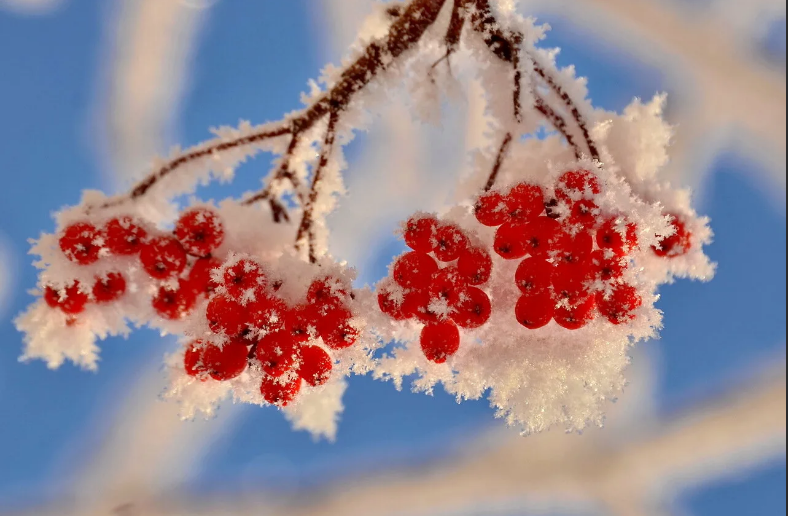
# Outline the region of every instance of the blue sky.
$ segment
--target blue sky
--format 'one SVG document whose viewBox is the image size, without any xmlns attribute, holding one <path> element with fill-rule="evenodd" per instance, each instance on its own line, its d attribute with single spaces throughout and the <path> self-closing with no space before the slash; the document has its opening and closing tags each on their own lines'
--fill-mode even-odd
<svg viewBox="0 0 788 516">
<path fill-rule="evenodd" d="M 105 9 L 98 0 L 71 0 L 49 15 L 28 18 L 0 10 L 0 178 L 0 232 L 16 255 L 12 298 L 0 325 L 0 507 L 24 505 L 53 494 L 47 490 L 53 478 L 73 471 L 107 420 L 102 417 L 141 367 L 162 354 L 166 345 L 152 332 L 140 331 L 127 341 L 111 340 L 103 345 L 100 372 L 84 373 L 68 365 L 53 373 L 41 363 L 18 364 L 22 340 L 10 320 L 32 300 L 26 291 L 35 284 L 35 271 L 26 255 L 27 239 L 52 228 L 51 211 L 78 201 L 81 189 L 105 186 L 107 174 L 100 169 L 93 120 Z M 666 414 L 725 389 L 743 365 L 785 350 L 785 208 L 764 199 L 762 186 L 753 183 L 752 163 L 732 152 L 720 154 L 706 188 L 706 202 L 698 210 L 711 216 L 717 240 L 706 251 L 720 265 L 717 277 L 709 284 L 681 282 L 663 288 L 659 307 L 666 313 L 661 341 L 650 343 L 659 358 L 659 408 Z M 456 403 L 440 391 L 434 398 L 397 391 L 389 384 L 352 377 L 345 401 L 346 408 L 335 444 L 315 443 L 305 433 L 293 431 L 277 411 L 249 407 L 229 437 L 212 448 L 201 467 L 195 487 L 218 489 L 235 485 L 241 476 L 285 487 L 309 484 L 326 471 L 369 469 L 442 453 L 448 443 L 497 424 L 485 402 Z M 275 118 L 298 106 L 298 95 L 323 64 L 313 20 L 303 14 L 313 5 L 307 0 L 284 2 L 218 2 L 213 8 L 198 48 L 191 84 L 179 118 L 177 140 L 187 146 L 208 137 L 207 127 L 235 123 L 241 118 L 257 122 Z M 575 63 L 580 75 L 587 75 L 595 105 L 620 110 L 635 96 L 647 98 L 668 87 L 660 72 L 632 60 L 613 48 L 589 44 L 587 36 L 554 19 L 549 44 L 563 47 L 561 64 Z M 784 460 L 746 476 L 684 494 L 681 503 L 696 515 L 785 514 L 785 464 Z M 254 188 L 268 163 L 265 157 L 241 168 L 235 187 L 211 187 L 205 197 L 218 197 Z M 265 427 L 266 440 L 256 438 Z M 392 236 L 392 254 L 398 249 Z"/>
</svg>

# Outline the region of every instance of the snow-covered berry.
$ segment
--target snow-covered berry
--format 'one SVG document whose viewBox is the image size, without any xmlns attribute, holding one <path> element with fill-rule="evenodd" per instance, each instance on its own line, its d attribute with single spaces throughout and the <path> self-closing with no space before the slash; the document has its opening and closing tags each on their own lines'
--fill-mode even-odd
<svg viewBox="0 0 788 516">
<path fill-rule="evenodd" d="M 443 363 L 459 349 L 460 337 L 459 329 L 455 323 L 449 320 L 446 320 L 428 324 L 421 330 L 420 341 L 421 349 L 428 360 L 437 363 Z"/>
<path fill-rule="evenodd" d="M 184 212 L 176 223 L 174 233 L 188 254 L 200 257 L 206 256 L 220 246 L 224 239 L 224 228 L 220 217 L 212 210 L 205 208 L 195 208 Z"/>
<path fill-rule="evenodd" d="M 106 236 L 106 246 L 111 253 L 117 255 L 133 255 L 139 253 L 148 235 L 146 229 L 137 221 L 129 216 L 122 216 L 111 219 L 104 225 L 104 232 Z"/>
<path fill-rule="evenodd" d="M 425 253 L 429 253 L 433 251 L 435 246 L 435 241 L 434 239 L 438 224 L 437 218 L 430 216 L 415 216 L 407 221 L 403 235 L 406 244 L 415 251 Z"/>
<path fill-rule="evenodd" d="M 450 262 L 456 260 L 464 249 L 465 250 L 468 244 L 468 239 L 461 229 L 456 226 L 449 224 L 438 225 L 435 235 L 436 244 L 434 250 L 435 257 L 442 262 Z"/>
<path fill-rule="evenodd" d="M 333 367 L 331 358 L 326 351 L 318 346 L 310 345 L 303 345 L 300 351 L 300 361 L 297 371 L 299 377 L 312 386 L 318 386 L 324 384 L 329 378 Z"/>
<path fill-rule="evenodd" d="M 481 285 L 487 282 L 491 276 L 493 264 L 490 254 L 485 250 L 479 247 L 467 247 L 460 255 L 457 262 L 457 269 L 462 279 L 467 283 L 471 285 Z"/>
<path fill-rule="evenodd" d="M 482 225 L 495 227 L 500 225 L 509 220 L 509 209 L 506 198 L 500 193 L 495 191 L 491 191 L 483 194 L 478 198 L 475 204 L 474 211 L 476 218 Z"/>
<path fill-rule="evenodd" d="M 167 285 L 161 286 L 151 302 L 154 309 L 161 317 L 170 320 L 176 320 L 185 317 L 195 305 L 197 294 L 186 281 L 179 280 L 177 288 L 173 288 Z"/>
<path fill-rule="evenodd" d="M 103 276 L 97 277 L 92 289 L 93 297 L 96 302 L 101 303 L 111 302 L 121 297 L 126 292 L 126 281 L 123 275 L 117 272 L 110 272 Z"/>
<path fill-rule="evenodd" d="M 299 392 L 301 387 L 301 378 L 290 379 L 286 377 L 273 377 L 264 375 L 261 382 L 260 391 L 265 401 L 271 404 L 282 407 L 286 406 L 295 399 Z"/>
<path fill-rule="evenodd" d="M 140 261 L 144 270 L 152 277 L 158 279 L 167 279 L 177 275 L 184 270 L 187 263 L 187 256 L 185 251 L 179 241 L 171 237 L 163 236 L 154 238 L 143 245 L 140 251 Z"/>
<path fill-rule="evenodd" d="M 59 247 L 68 259 L 81 265 L 88 265 L 96 262 L 99 258 L 101 250 L 105 243 L 104 233 L 91 224 L 86 222 L 79 222 L 66 227 L 59 239 Z"/>
</svg>

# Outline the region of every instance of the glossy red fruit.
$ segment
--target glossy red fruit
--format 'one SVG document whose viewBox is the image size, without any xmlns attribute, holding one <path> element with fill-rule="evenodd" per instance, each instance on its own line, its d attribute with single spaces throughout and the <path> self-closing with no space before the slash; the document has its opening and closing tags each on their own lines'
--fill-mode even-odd
<svg viewBox="0 0 788 516">
<path fill-rule="evenodd" d="M 395 288 L 382 288 L 378 294 L 378 303 L 381 311 L 390 317 L 396 320 L 405 320 L 413 316 L 417 307 L 412 305 L 409 307 L 406 301 L 408 297 L 413 298 L 413 295 L 408 296 L 411 291 L 402 288 L 393 287 Z"/>
<path fill-rule="evenodd" d="M 446 313 L 439 313 L 434 310 L 434 304 L 438 304 L 438 302 L 433 300 L 433 298 L 427 289 L 413 290 L 406 299 L 411 302 L 415 308 L 414 313 L 415 317 L 421 322 L 426 324 L 446 319 Z"/>
<path fill-rule="evenodd" d="M 147 237 L 147 232 L 142 225 L 129 216 L 121 216 L 110 220 L 106 224 L 104 230 L 106 237 L 106 246 L 112 254 L 119 255 L 133 255 L 139 253 Z"/>
<path fill-rule="evenodd" d="M 221 220 L 217 213 L 207 208 L 193 208 L 183 213 L 177 222 L 175 228 L 175 236 L 181 243 L 188 254 L 201 257 L 207 255 L 220 246 L 224 239 L 224 228 Z"/>
<path fill-rule="evenodd" d="M 185 268 L 187 261 L 187 256 L 185 251 L 178 240 L 171 237 L 158 237 L 149 241 L 143 245 L 140 251 L 140 259 L 143 269 L 152 277 L 158 279 L 166 279 L 177 275 Z"/>
<path fill-rule="evenodd" d="M 423 328 L 420 337 L 420 342 L 421 348 L 426 358 L 431 361 L 437 363 L 444 363 L 448 357 L 456 353 L 459 348 L 460 340 L 460 335 L 458 327 L 454 322 L 447 320 L 428 324 Z"/>
<path fill-rule="evenodd" d="M 593 270 L 590 260 L 580 263 L 561 263 L 556 266 L 553 277 L 553 293 L 556 300 L 565 300 L 571 305 L 576 304 L 589 295 L 589 284 L 593 279 Z"/>
<path fill-rule="evenodd" d="M 202 373 L 206 373 L 203 363 L 202 358 L 203 353 L 206 343 L 200 340 L 194 340 L 187 347 L 184 354 L 184 371 L 190 376 L 202 376 L 203 381 L 208 378 Z"/>
<path fill-rule="evenodd" d="M 437 228 L 435 236 L 436 245 L 434 251 L 435 257 L 442 262 L 450 262 L 455 260 L 459 257 L 460 253 L 466 249 L 468 245 L 468 237 L 456 226 L 447 224 L 441 225 Z"/>
<path fill-rule="evenodd" d="M 437 272 L 433 277 L 428 288 L 428 292 L 431 299 L 441 299 L 446 301 L 449 307 L 456 306 L 467 287 L 456 266 L 448 266 Z"/>
<path fill-rule="evenodd" d="M 574 200 L 600 194 L 601 189 L 598 177 L 589 171 L 585 170 L 580 170 L 576 171 L 568 171 L 561 175 L 556 184 L 555 192 L 557 198 L 565 202 L 570 202 Z"/>
<path fill-rule="evenodd" d="M 318 321 L 326 317 L 329 314 L 321 314 L 317 305 L 311 304 L 307 304 L 294 307 L 285 312 L 285 328 L 296 342 L 305 342 L 310 339 L 317 327 Z"/>
<path fill-rule="evenodd" d="M 635 319 L 634 311 L 641 306 L 642 301 L 637 291 L 633 286 L 626 284 L 613 286 L 613 292 L 606 296 L 604 292 L 597 293 L 596 300 L 599 312 L 613 324 L 620 324 L 630 322 Z"/>
<path fill-rule="evenodd" d="M 672 258 L 686 254 L 691 249 L 691 232 L 688 231 L 685 224 L 681 221 L 677 215 L 669 214 L 671 218 L 671 223 L 675 231 L 672 235 L 664 238 L 659 242 L 657 246 L 652 246 L 653 252 L 658 256 Z"/>
<path fill-rule="evenodd" d="M 240 259 L 234 264 L 226 268 L 223 275 L 224 283 L 228 295 L 240 299 L 246 292 L 250 291 L 254 292 L 266 286 L 267 280 L 262 269 L 259 264 L 252 260 L 248 259 Z"/>
<path fill-rule="evenodd" d="M 510 220 L 518 222 L 529 222 L 543 213 L 545 209 L 544 205 L 545 201 L 543 192 L 540 186 L 525 183 L 520 183 L 512 188 L 507 197 L 507 203 L 509 216 Z"/>
<path fill-rule="evenodd" d="M 467 283 L 471 285 L 481 285 L 487 282 L 490 278 L 493 264 L 490 254 L 484 249 L 477 247 L 468 247 L 461 253 L 457 262 L 457 269 L 462 279 Z"/>
<path fill-rule="evenodd" d="M 317 346 L 309 345 L 301 347 L 300 362 L 297 372 L 299 376 L 311 386 L 318 386 L 324 384 L 330 377 L 333 365 L 331 358 L 326 351 Z"/>
<path fill-rule="evenodd" d="M 329 305 L 333 307 L 339 306 L 346 302 L 349 296 L 349 290 L 341 280 L 333 277 L 320 278 L 313 281 L 308 289 L 306 297 L 307 303 L 319 305 Z"/>
<path fill-rule="evenodd" d="M 519 264 L 515 274 L 515 282 L 522 293 L 526 296 L 531 296 L 548 292 L 552 284 L 552 276 L 554 272 L 554 266 L 541 257 L 530 257 L 525 259 Z"/>
<path fill-rule="evenodd" d="M 258 343 L 255 349 L 255 358 L 259 361 L 264 372 L 271 376 L 277 377 L 282 375 L 292 368 L 299 358 L 299 345 L 288 331 L 280 330 L 265 335 Z"/>
<path fill-rule="evenodd" d="M 239 376 L 247 367 L 248 348 L 245 340 L 237 340 L 231 339 L 223 343 L 221 347 L 211 344 L 206 344 L 203 349 L 201 357 L 202 365 L 204 369 L 214 380 L 225 381 Z"/>
<path fill-rule="evenodd" d="M 489 298 L 485 292 L 475 287 L 468 287 L 463 293 L 460 300 L 451 316 L 452 320 L 461 327 L 471 329 L 480 327 L 489 320 L 491 313 L 491 303 Z"/>
<path fill-rule="evenodd" d="M 574 234 L 563 231 L 556 241 L 555 248 L 557 252 L 557 263 L 566 263 L 577 264 L 589 260 L 593 247 L 593 238 L 590 232 L 582 230 Z"/>
<path fill-rule="evenodd" d="M 196 303 L 196 293 L 186 282 L 180 281 L 178 287 L 174 289 L 166 286 L 161 286 L 158 292 L 153 298 L 151 303 L 154 309 L 161 317 L 171 320 L 176 320 L 186 316 Z"/>
<path fill-rule="evenodd" d="M 59 247 L 68 259 L 81 265 L 88 265 L 94 263 L 99 259 L 99 255 L 101 250 L 105 244 L 105 237 L 102 231 L 101 231 L 91 224 L 83 222 L 79 222 L 66 227 L 59 239 Z"/>
<path fill-rule="evenodd" d="M 474 209 L 476 218 L 481 224 L 492 227 L 500 225 L 509 220 L 509 207 L 507 203 L 507 199 L 499 192 L 491 191 L 483 194 L 477 199 Z"/>
<path fill-rule="evenodd" d="M 295 379 L 279 378 L 268 376 L 263 376 L 261 383 L 260 390 L 264 400 L 270 404 L 282 407 L 286 406 L 295 399 L 301 387 L 301 378 L 297 377 Z"/>
<path fill-rule="evenodd" d="M 507 222 L 500 226 L 496 232 L 493 247 L 496 253 L 504 259 L 518 259 L 524 257 L 528 251 L 528 244 L 527 237 L 525 232 L 526 224 L 511 222 Z"/>
<path fill-rule="evenodd" d="M 580 300 L 570 307 L 562 306 L 555 308 L 553 318 L 557 324 L 566 329 L 573 330 L 579 329 L 588 324 L 594 317 L 593 311 L 595 304 L 594 296 L 588 296 Z"/>
<path fill-rule="evenodd" d="M 637 247 L 637 226 L 633 223 L 628 223 L 623 219 L 615 217 L 610 217 L 605 220 L 598 229 L 596 235 L 596 242 L 600 249 L 608 249 L 620 256 L 627 254 L 633 249 Z"/>
<path fill-rule="evenodd" d="M 608 258 L 606 250 L 599 249 L 593 252 L 591 256 L 592 271 L 596 279 L 606 282 L 614 280 L 622 277 L 627 267 L 626 262 L 622 257 L 614 253 Z"/>
<path fill-rule="evenodd" d="M 432 277 L 438 270 L 438 264 L 430 255 L 420 252 L 413 251 L 399 257 L 393 266 L 392 273 L 393 278 L 397 284 L 407 288 L 422 288 L 428 285 Z"/>
<path fill-rule="evenodd" d="M 188 280 L 191 287 L 199 294 L 211 295 L 219 285 L 213 278 L 213 271 L 219 268 L 222 264 L 218 259 L 210 257 L 202 258 L 196 260 L 188 274 Z"/>
<path fill-rule="evenodd" d="M 258 292 L 255 299 L 251 301 L 247 304 L 247 309 L 249 316 L 249 324 L 254 328 L 262 331 L 269 332 L 279 330 L 284 328 L 286 319 L 289 309 L 285 303 L 280 299 L 276 297 L 267 295 L 262 292 Z"/>
<path fill-rule="evenodd" d="M 523 229 L 523 239 L 525 243 L 525 252 L 532 256 L 545 256 L 556 247 L 559 238 L 562 233 L 560 224 L 555 220 L 548 217 L 540 217 L 525 225 Z"/>
<path fill-rule="evenodd" d="M 569 217 L 569 224 L 578 225 L 589 230 L 593 230 L 599 223 L 600 210 L 597 204 L 590 200 L 587 199 L 583 199 L 573 203 L 571 209 Z"/>
<path fill-rule="evenodd" d="M 515 306 L 515 317 L 520 324 L 529 329 L 538 329 L 548 324 L 553 317 L 554 309 L 554 302 L 549 292 L 538 292 L 533 295 L 529 295 L 520 297 Z"/>
<path fill-rule="evenodd" d="M 221 294 L 212 296 L 206 308 L 206 317 L 210 328 L 214 333 L 227 335 L 229 337 L 233 337 L 239 334 L 246 326 L 250 319 L 248 309 L 237 300 L 226 295 Z"/>
<path fill-rule="evenodd" d="M 60 308 L 64 313 L 74 315 L 82 312 L 89 301 L 88 295 L 80 290 L 78 281 L 74 281 L 72 284 L 60 290 L 57 290 L 49 286 L 45 287 L 44 296 L 45 301 L 51 308 Z"/>
<path fill-rule="evenodd" d="M 317 322 L 317 330 L 326 345 L 333 349 L 344 349 L 354 344 L 359 336 L 359 331 L 349 323 L 353 313 L 344 308 L 337 308 L 320 318 Z"/>
<path fill-rule="evenodd" d="M 102 277 L 97 277 L 92 289 L 93 296 L 96 302 L 101 303 L 111 302 L 121 297 L 126 292 L 126 281 L 122 274 L 115 272 L 111 272 Z"/>
<path fill-rule="evenodd" d="M 437 218 L 430 216 L 415 216 L 407 221 L 403 236 L 406 244 L 413 250 L 424 253 L 429 253 L 433 251 L 436 245 L 435 236 L 438 224 Z"/>
</svg>

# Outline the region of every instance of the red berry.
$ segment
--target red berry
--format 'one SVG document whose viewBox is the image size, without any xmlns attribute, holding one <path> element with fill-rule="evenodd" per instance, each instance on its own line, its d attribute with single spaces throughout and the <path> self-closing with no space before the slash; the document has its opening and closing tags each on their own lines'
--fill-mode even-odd
<svg viewBox="0 0 788 516">
<path fill-rule="evenodd" d="M 566 300 L 570 305 L 574 305 L 589 295 L 589 287 L 588 283 L 593 279 L 593 272 L 590 260 L 580 263 L 572 263 L 564 262 L 556 266 L 553 277 L 553 289 L 555 298 Z"/>
<path fill-rule="evenodd" d="M 333 367 L 331 358 L 326 351 L 317 346 L 309 345 L 301 347 L 301 356 L 300 363 L 298 367 L 298 375 L 311 386 L 318 386 L 324 384 L 329 378 Z"/>
<path fill-rule="evenodd" d="M 68 259 L 81 265 L 87 265 L 96 262 L 99 258 L 100 251 L 105 244 L 105 235 L 93 225 L 88 223 L 81 222 L 67 226 L 59 240 L 59 247 Z"/>
<path fill-rule="evenodd" d="M 459 349 L 460 339 L 459 329 L 454 322 L 447 320 L 427 324 L 422 330 L 420 337 L 420 344 L 423 352 L 427 359 L 436 363 L 443 363 Z"/>
<path fill-rule="evenodd" d="M 434 253 L 437 259 L 443 262 L 450 262 L 456 260 L 464 249 L 465 250 L 468 244 L 468 239 L 461 229 L 452 225 L 442 225 L 438 227 L 435 235 L 436 245 Z"/>
<path fill-rule="evenodd" d="M 632 321 L 635 317 L 634 311 L 641 306 L 642 301 L 636 290 L 633 286 L 626 284 L 613 286 L 613 292 L 606 296 L 603 292 L 597 293 L 596 300 L 599 312 L 613 324 L 620 324 Z"/>
<path fill-rule="evenodd" d="M 398 258 L 394 265 L 392 272 L 393 279 L 401 286 L 411 288 L 422 288 L 428 284 L 434 274 L 438 269 L 438 265 L 432 257 L 425 253 L 413 251 L 406 254 Z"/>
<path fill-rule="evenodd" d="M 196 294 L 187 282 L 180 280 L 178 288 L 174 289 L 166 286 L 161 286 L 158 292 L 152 300 L 152 305 L 154 309 L 161 317 L 171 320 L 176 320 L 182 318 L 189 312 L 196 302 Z"/>
<path fill-rule="evenodd" d="M 264 372 L 271 376 L 277 377 L 284 374 L 293 367 L 299 357 L 298 355 L 299 351 L 298 346 L 291 334 L 286 331 L 280 330 L 266 334 L 258 343 L 255 350 L 255 357 L 259 361 Z"/>
<path fill-rule="evenodd" d="M 45 287 L 44 298 L 47 304 L 53 308 L 60 308 L 65 314 L 77 314 L 83 311 L 89 299 L 88 295 L 80 290 L 78 281 L 74 281 L 73 283 L 59 291 L 49 286 Z"/>
<path fill-rule="evenodd" d="M 538 186 L 525 183 L 520 183 L 512 188 L 507 197 L 507 202 L 508 212 L 510 220 L 518 222 L 528 222 L 537 217 L 545 211 L 543 190 Z"/>
<path fill-rule="evenodd" d="M 223 333 L 229 337 L 233 337 L 239 334 L 245 327 L 249 319 L 248 309 L 235 299 L 225 295 L 220 294 L 211 298 L 206 308 L 206 316 L 210 329 L 215 333 L 219 334 Z"/>
<path fill-rule="evenodd" d="M 158 237 L 151 240 L 142 246 L 140 253 L 140 260 L 145 271 L 152 277 L 158 279 L 167 279 L 180 273 L 185 268 L 187 261 L 186 253 L 178 240 L 170 237 Z"/>
<path fill-rule="evenodd" d="M 554 266 L 541 257 L 531 257 L 525 259 L 519 264 L 515 274 L 515 282 L 522 293 L 526 296 L 531 296 L 548 292 L 552 284 L 552 277 L 554 270 Z"/>
<path fill-rule="evenodd" d="M 499 192 L 491 191 L 483 194 L 476 201 L 474 209 L 477 220 L 482 224 L 488 226 L 498 226 L 509 220 L 509 207 L 507 203 L 507 199 Z"/>
<path fill-rule="evenodd" d="M 199 294 L 211 295 L 219 285 L 213 278 L 212 272 L 222 266 L 220 261 L 211 257 L 197 259 L 189 272 L 188 279 L 189 283 L 193 290 Z"/>
<path fill-rule="evenodd" d="M 318 279 L 311 283 L 306 296 L 307 303 L 319 305 L 339 306 L 345 302 L 349 296 L 349 291 L 342 281 L 336 278 L 330 277 Z"/>
<path fill-rule="evenodd" d="M 548 324 L 553 317 L 554 309 L 554 302 L 549 292 L 546 291 L 520 297 L 515 306 L 515 316 L 520 324 L 529 329 L 538 329 Z"/>
<path fill-rule="evenodd" d="M 569 263 L 576 264 L 581 262 L 588 261 L 593 249 L 593 238 L 588 231 L 580 231 L 574 234 L 566 232 L 562 232 L 557 241 L 556 246 L 558 263 Z"/>
<path fill-rule="evenodd" d="M 593 311 L 595 304 L 593 296 L 587 296 L 570 307 L 562 306 L 555 308 L 553 318 L 557 324 L 566 329 L 573 330 L 580 329 L 593 319 Z"/>
<path fill-rule="evenodd" d="M 285 312 L 285 329 L 289 332 L 293 339 L 299 342 L 304 342 L 309 340 L 311 334 L 310 329 L 314 329 L 317 325 L 318 320 L 322 318 L 317 305 L 308 304 L 295 307 Z"/>
<path fill-rule="evenodd" d="M 467 288 L 460 275 L 456 266 L 450 266 L 442 269 L 435 274 L 428 288 L 428 292 L 431 299 L 441 299 L 446 301 L 449 307 L 455 307 L 459 302 L 462 295 Z"/>
<path fill-rule="evenodd" d="M 224 238 L 224 228 L 220 218 L 214 211 L 206 208 L 194 208 L 183 213 L 177 222 L 175 228 L 175 236 L 180 241 L 187 253 L 196 256 L 206 256 L 221 245 Z"/>
<path fill-rule="evenodd" d="M 626 262 L 619 256 L 614 254 L 608 258 L 605 250 L 600 249 L 592 253 L 591 258 L 592 269 L 595 277 L 600 280 L 605 282 L 617 279 L 622 277 L 627 267 Z"/>
<path fill-rule="evenodd" d="M 359 331 L 349 323 L 353 313 L 344 308 L 337 308 L 320 318 L 317 322 L 317 329 L 325 344 L 332 349 L 342 349 L 353 345 L 359 337 Z"/>
<path fill-rule="evenodd" d="M 600 210 L 596 203 L 590 200 L 583 199 L 574 203 L 572 206 L 569 218 L 569 222 L 572 224 L 581 226 L 587 229 L 593 229 L 597 226 Z"/>
<path fill-rule="evenodd" d="M 490 299 L 484 291 L 475 287 L 468 287 L 463 293 L 460 301 L 456 306 L 455 311 L 451 316 L 452 320 L 461 327 L 470 329 L 479 327 L 489 320 L 491 313 L 491 306 Z"/>
<path fill-rule="evenodd" d="M 525 243 L 525 251 L 532 256 L 544 256 L 556 247 L 558 239 L 562 233 L 560 224 L 555 220 L 548 217 L 540 217 L 525 225 L 522 237 Z"/>
<path fill-rule="evenodd" d="M 147 236 L 147 231 L 130 216 L 122 216 L 120 217 L 111 219 L 105 226 L 104 230 L 106 237 L 106 245 L 110 252 L 116 255 L 132 255 L 139 252 Z"/>
<path fill-rule="evenodd" d="M 246 369 L 248 353 L 246 342 L 242 340 L 230 339 L 232 340 L 225 341 L 221 347 L 211 344 L 207 344 L 204 348 L 202 354 L 202 362 L 205 369 L 212 378 L 219 381 L 225 381 L 237 377 Z"/>
<path fill-rule="evenodd" d="M 296 378 L 293 380 L 264 376 L 261 382 L 260 390 L 265 401 L 273 405 L 284 407 L 294 400 L 300 390 L 301 384 L 301 378 Z"/>
<path fill-rule="evenodd" d="M 578 171 L 570 171 L 566 172 L 558 179 L 556 187 L 556 197 L 565 202 L 570 202 L 582 198 L 586 198 L 590 195 L 597 195 L 601 193 L 600 183 L 596 175 L 586 170 L 580 170 Z"/>
<path fill-rule="evenodd" d="M 275 331 L 284 328 L 286 317 L 289 310 L 285 303 L 280 299 L 272 296 L 268 296 L 261 292 L 258 292 L 255 299 L 247 304 L 247 308 L 249 315 L 249 321 L 252 327 L 261 330 L 268 332 Z"/>
<path fill-rule="evenodd" d="M 198 376 L 205 372 L 202 359 L 204 348 L 206 344 L 200 340 L 195 340 L 189 344 L 184 354 L 184 368 L 186 373 L 190 376 Z"/>
<path fill-rule="evenodd" d="M 240 298 L 249 290 L 255 291 L 266 286 L 266 278 L 259 264 L 249 259 L 240 259 L 237 263 L 226 268 L 224 272 L 224 285 L 229 295 L 235 298 Z"/>
<path fill-rule="evenodd" d="M 476 247 L 467 247 L 460 255 L 457 264 L 458 271 L 462 279 L 467 283 L 473 285 L 480 285 L 485 283 L 489 280 L 492 270 L 492 260 L 488 252 L 483 249 Z"/>
<path fill-rule="evenodd" d="M 126 281 L 122 274 L 115 272 L 109 272 L 106 276 L 97 278 L 92 289 L 93 296 L 96 301 L 100 303 L 105 302 L 110 302 L 116 300 L 124 294 L 126 290 Z"/>
<path fill-rule="evenodd" d="M 668 214 L 675 232 L 671 235 L 662 239 L 657 246 L 652 246 L 652 249 L 657 256 L 673 258 L 687 253 L 691 247 L 691 234 L 686 228 L 685 224 L 675 214 Z"/>
<path fill-rule="evenodd" d="M 421 322 L 426 324 L 428 323 L 437 322 L 446 318 L 446 314 L 436 312 L 432 307 L 434 300 L 427 289 L 412 290 L 406 298 L 406 303 L 411 302 L 414 308 L 413 314 Z M 407 305 L 406 310 L 410 307 Z"/>
<path fill-rule="evenodd" d="M 406 299 L 409 291 L 402 289 L 390 289 L 383 288 L 378 294 L 378 303 L 381 311 L 390 317 L 396 320 L 405 320 L 411 317 L 414 312 L 408 310 Z"/>
<path fill-rule="evenodd" d="M 424 253 L 428 253 L 434 251 L 435 242 L 434 237 L 437 229 L 438 223 L 437 219 L 431 216 L 417 216 L 408 220 L 404 232 L 404 239 L 406 244 L 413 250 Z"/>
<path fill-rule="evenodd" d="M 621 256 L 626 254 L 637 246 L 637 226 L 633 223 L 628 223 L 624 220 L 614 217 L 607 218 L 596 232 L 596 241 L 598 246 L 602 249 L 608 249 Z"/>
<path fill-rule="evenodd" d="M 527 243 L 525 231 L 526 224 L 511 222 L 506 222 L 497 229 L 493 246 L 496 253 L 505 259 L 518 259 L 524 257 L 527 253 L 528 241 Z"/>
</svg>

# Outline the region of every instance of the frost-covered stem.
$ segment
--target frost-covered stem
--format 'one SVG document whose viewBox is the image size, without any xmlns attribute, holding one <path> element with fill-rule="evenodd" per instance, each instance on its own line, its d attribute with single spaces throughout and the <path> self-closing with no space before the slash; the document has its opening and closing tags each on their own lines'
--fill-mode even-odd
<svg viewBox="0 0 788 516">
<path fill-rule="evenodd" d="M 568 129 L 567 123 L 556 111 L 552 109 L 540 95 L 534 90 L 535 102 L 534 107 L 549 121 L 551 125 L 563 135 L 569 145 L 573 147 L 575 157 L 579 160 L 582 156 L 580 149 Z"/>
<path fill-rule="evenodd" d="M 292 134 L 291 146 L 298 146 L 299 137 L 330 112 L 335 107 L 340 110 L 347 108 L 354 95 L 362 89 L 395 59 L 413 46 L 436 20 L 446 0 L 412 0 L 402 11 L 390 28 L 387 36 L 369 44 L 360 57 L 346 68 L 337 81 L 328 91 L 299 113 L 261 131 L 228 141 L 223 141 L 211 146 L 200 146 L 176 156 L 141 181 L 128 193 L 105 203 L 98 208 L 106 208 L 134 201 L 143 196 L 162 179 L 196 160 L 227 150 L 249 146 L 274 137 Z M 266 189 L 257 194 L 254 202 L 270 198 L 273 186 L 283 179 L 292 179 L 292 172 L 286 167 L 280 166 Z M 271 203 L 276 216 L 282 216 L 284 207 L 279 203 Z"/>
<path fill-rule="evenodd" d="M 503 162 L 505 155 L 512 140 L 512 133 L 506 133 L 499 150 L 488 180 L 484 188 L 485 192 L 490 190 L 494 184 Z"/>
<path fill-rule="evenodd" d="M 339 116 L 339 111 L 333 110 L 329 115 L 329 119 L 323 144 L 318 164 L 313 175 L 309 196 L 304 206 L 302 217 L 296 237 L 296 246 L 298 249 L 306 236 L 308 243 L 308 255 L 310 263 L 317 263 L 317 258 L 315 248 L 314 219 L 314 212 L 319 194 L 318 185 L 322 178 L 323 172 L 328 164 L 335 139 L 336 130 L 336 126 Z"/>
<path fill-rule="evenodd" d="M 599 150 L 590 135 L 587 124 L 584 118 L 581 114 L 577 106 L 570 96 L 555 80 L 536 60 L 533 56 L 530 55 L 534 71 L 555 93 L 564 103 L 569 110 L 574 120 L 581 132 L 588 148 L 591 157 L 595 160 L 599 160 L 600 156 Z"/>
</svg>

